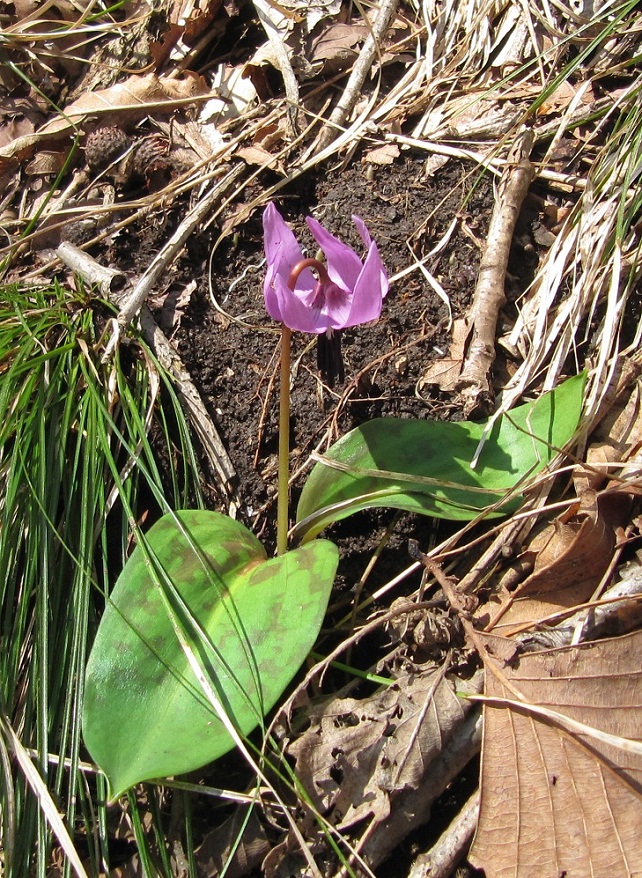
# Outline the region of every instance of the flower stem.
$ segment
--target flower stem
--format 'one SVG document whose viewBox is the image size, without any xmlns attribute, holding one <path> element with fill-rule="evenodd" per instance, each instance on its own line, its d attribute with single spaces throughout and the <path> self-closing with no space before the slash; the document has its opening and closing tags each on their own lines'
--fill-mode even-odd
<svg viewBox="0 0 642 878">
<path fill-rule="evenodd" d="M 289 495 L 289 425 L 290 403 L 290 363 L 291 329 L 282 323 L 281 339 L 280 368 L 281 366 L 280 383 L 279 444 L 277 498 L 277 555 L 283 555 L 287 550 Z"/>
<path fill-rule="evenodd" d="M 282 322 L 280 364 L 281 368 L 280 387 L 279 442 L 277 489 L 277 556 L 284 554 L 287 550 L 289 499 L 289 425 L 290 403 L 290 363 L 291 329 Z M 316 259 L 306 258 L 295 265 L 290 274 L 288 285 L 293 292 L 301 272 L 307 268 L 314 269 L 323 283 L 331 283 L 325 266 Z"/>
</svg>

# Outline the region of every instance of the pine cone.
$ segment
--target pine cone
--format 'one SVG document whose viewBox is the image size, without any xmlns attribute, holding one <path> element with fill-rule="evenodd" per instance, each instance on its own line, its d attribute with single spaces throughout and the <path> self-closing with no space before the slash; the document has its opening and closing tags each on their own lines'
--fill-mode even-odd
<svg viewBox="0 0 642 878">
<path fill-rule="evenodd" d="M 105 126 L 96 129 L 87 136 L 84 147 L 86 163 L 91 170 L 98 171 L 103 169 L 122 156 L 131 145 L 132 140 L 121 127 L 114 126 Z"/>
<path fill-rule="evenodd" d="M 157 135 L 153 135 L 141 139 L 135 148 L 131 165 L 132 174 L 148 181 L 155 172 L 166 170 L 169 166 L 169 144 L 165 139 Z"/>
</svg>

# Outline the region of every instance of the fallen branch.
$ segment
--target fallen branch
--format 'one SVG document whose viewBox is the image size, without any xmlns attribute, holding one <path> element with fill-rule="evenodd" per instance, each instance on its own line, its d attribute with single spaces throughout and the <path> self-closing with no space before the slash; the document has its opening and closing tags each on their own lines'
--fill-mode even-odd
<svg viewBox="0 0 642 878">
<path fill-rule="evenodd" d="M 227 497 L 232 497 L 236 475 L 233 465 L 200 396 L 178 354 L 157 324 L 148 308 L 144 305 L 140 315 L 141 333 L 154 352 L 160 364 L 174 379 L 176 390 L 211 465 L 219 477 L 222 488 Z M 56 251 L 60 259 L 87 283 L 97 285 L 104 296 L 115 305 L 123 296 L 117 292 L 123 288 L 126 277 L 120 272 L 102 266 L 88 254 L 69 242 L 63 242 Z"/>
<path fill-rule="evenodd" d="M 343 93 L 328 120 L 320 131 L 318 139 L 314 149 L 314 153 L 320 153 L 329 145 L 338 132 L 343 126 L 361 96 L 364 82 L 371 69 L 379 48 L 379 44 L 387 32 L 397 9 L 399 0 L 382 0 L 382 2 L 372 28 L 365 41 L 358 58 L 354 65 Z"/>
<path fill-rule="evenodd" d="M 87 283 L 99 289 L 101 293 L 107 300 L 114 301 L 118 293 L 123 290 L 127 282 L 127 276 L 121 271 L 103 266 L 77 246 L 67 241 L 62 241 L 56 251 L 61 260 Z"/>
<path fill-rule="evenodd" d="M 408 878 L 449 878 L 460 861 L 466 856 L 476 829 L 479 812 L 479 790 L 475 790 L 460 812 L 429 851 L 418 855 L 413 862 L 408 873 Z"/>
<path fill-rule="evenodd" d="M 499 186 L 498 197 L 490 222 L 485 252 L 482 257 L 473 302 L 466 320 L 468 328 L 468 338 L 466 358 L 456 386 L 461 396 L 465 417 L 490 413 L 494 399 L 490 377 L 490 373 L 495 357 L 495 338 L 499 312 L 505 301 L 504 284 L 512 238 L 521 207 L 534 174 L 529 155 L 533 140 L 532 132 L 527 129 L 517 138 L 503 172 Z"/>
<path fill-rule="evenodd" d="M 214 207 L 224 196 L 228 190 L 244 172 L 245 166 L 240 164 L 230 170 L 221 181 L 212 187 L 189 212 L 169 239 L 152 261 L 131 292 L 121 300 L 117 323 L 118 330 L 114 332 L 105 350 L 103 357 L 105 361 L 111 357 L 118 343 L 120 333 L 124 331 L 140 310 L 159 279 L 178 255 L 189 237 L 200 223 L 207 218 Z"/>
</svg>

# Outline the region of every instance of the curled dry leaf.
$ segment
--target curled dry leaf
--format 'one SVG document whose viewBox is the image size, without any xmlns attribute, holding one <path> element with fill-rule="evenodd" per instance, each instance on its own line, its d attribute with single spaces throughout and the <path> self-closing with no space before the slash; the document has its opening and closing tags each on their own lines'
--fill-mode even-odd
<svg viewBox="0 0 642 878">
<path fill-rule="evenodd" d="M 311 41 L 307 55 L 307 59 L 314 68 L 316 74 L 322 70 L 326 74 L 331 71 L 336 72 L 347 67 L 354 62 L 358 54 L 358 48 L 368 34 L 368 30 L 364 25 L 336 23 L 330 25 Z"/>
<path fill-rule="evenodd" d="M 642 631 L 624 637 L 523 656 L 516 667 L 486 674 L 484 717 L 480 820 L 469 859 L 490 878 L 545 876 L 630 878 L 642 874 L 642 834 L 639 830 L 642 804 L 642 676 L 639 658 L 642 647 Z M 517 702 L 514 687 L 527 701 Z M 528 705 L 536 705 L 545 711 L 533 711 Z"/>
<path fill-rule="evenodd" d="M 590 587 L 596 585 L 611 559 L 615 538 L 613 525 L 599 512 L 599 505 L 596 495 L 587 490 L 575 514 L 558 518 L 533 539 L 526 553 L 534 557 L 534 572 L 522 583 L 518 590 L 520 596 L 558 592 L 575 585 L 581 585 L 588 581 Z"/>
<path fill-rule="evenodd" d="M 7 84 L 3 83 L 0 76 L 0 87 L 3 92 L 2 108 L 0 112 L 0 149 L 18 138 L 30 135 L 34 132 L 36 125 L 44 118 L 35 101 L 29 98 L 10 98 L 5 94 L 8 89 Z"/>
<path fill-rule="evenodd" d="M 595 433 L 595 439 L 587 451 L 587 466 L 575 469 L 573 480 L 579 501 L 574 513 L 562 516 L 536 535 L 520 557 L 519 563 L 532 571 L 513 594 L 506 597 L 503 606 L 493 617 L 499 621 L 492 629 L 510 635 L 514 629 L 589 600 L 613 559 L 619 531 L 630 523 L 632 496 L 640 491 L 635 482 L 633 466 L 642 441 L 642 409 L 637 381 L 639 369 L 632 364 L 624 363 L 615 401 Z M 595 493 L 618 468 L 618 464 L 626 463 L 630 466 L 621 475 L 630 482 L 613 482 L 603 491 Z"/>
<path fill-rule="evenodd" d="M 508 598 L 508 602 L 494 617 L 497 621 L 491 630 L 510 636 L 515 626 L 520 627 L 566 608 L 570 608 L 589 600 L 612 561 L 616 545 L 617 531 L 625 522 L 630 512 L 631 499 L 626 493 L 618 491 L 605 492 L 599 495 L 587 489 L 577 510 L 573 515 L 559 518 L 534 537 L 527 549 L 522 554 L 519 562 L 534 566 L 532 572 Z"/>
<path fill-rule="evenodd" d="M 236 155 L 241 158 L 250 165 L 272 168 L 282 175 L 286 176 L 285 170 L 282 164 L 278 161 L 277 157 L 262 147 L 257 145 L 251 146 L 243 147 L 237 151 Z"/>
<path fill-rule="evenodd" d="M 181 0 L 176 0 L 168 17 L 167 29 L 160 35 L 159 39 L 150 44 L 150 51 L 158 71 L 169 57 L 184 69 L 189 66 L 185 60 L 192 47 L 198 47 L 199 38 L 207 31 L 211 39 L 215 33 L 220 35 L 225 29 L 226 21 L 240 13 L 235 0 Z"/>
<path fill-rule="evenodd" d="M 568 80 L 563 80 L 554 90 L 542 104 L 538 111 L 538 115 L 548 115 L 565 111 L 578 95 L 583 104 L 590 104 L 595 100 L 595 96 L 589 82 L 587 88 L 582 83 L 582 90 L 580 95 L 578 88 Z"/>
</svg>

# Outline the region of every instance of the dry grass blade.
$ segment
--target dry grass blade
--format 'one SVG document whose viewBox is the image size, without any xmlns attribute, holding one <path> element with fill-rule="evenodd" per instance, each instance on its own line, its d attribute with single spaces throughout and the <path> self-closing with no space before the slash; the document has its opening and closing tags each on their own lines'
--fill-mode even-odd
<svg viewBox="0 0 642 878">
<path fill-rule="evenodd" d="M 0 715 L 0 731 L 5 739 L 7 745 L 16 760 L 25 779 L 38 801 L 41 809 L 69 863 L 78 878 L 88 878 L 87 874 L 73 841 L 46 784 L 5 716 Z"/>
<path fill-rule="evenodd" d="M 234 492 L 235 470 L 227 452 L 198 392 L 177 353 L 157 324 L 147 306 L 143 304 L 140 316 L 140 323 L 143 336 L 154 352 L 160 364 L 174 379 L 177 392 L 191 421 L 194 430 L 214 470 L 219 475 L 221 491 L 230 498 Z M 81 250 L 64 242 L 58 249 L 58 255 L 88 283 L 98 283 L 107 299 L 117 302 L 121 300 L 123 283 L 127 280 L 123 274 L 102 266 Z M 163 265 L 173 254 L 169 246 L 163 253 Z M 143 290 L 148 289 L 141 279 L 137 289 L 143 284 Z"/>
<path fill-rule="evenodd" d="M 637 254 L 640 244 L 631 231 L 640 197 L 629 187 L 629 181 L 636 175 L 642 153 L 639 134 L 639 106 L 631 103 L 639 93 L 642 84 L 636 80 L 627 90 L 628 109 L 621 130 L 605 145 L 592 169 L 588 186 L 567 218 L 545 259 L 513 329 L 506 339 L 509 348 L 525 357 L 522 364 L 504 390 L 503 405 L 510 406 L 537 373 L 546 363 L 546 387 L 553 386 L 567 357 L 574 347 L 584 321 L 599 310 L 599 303 L 604 301 L 606 306 L 596 341 L 597 358 L 595 376 L 588 402 L 587 420 L 595 415 L 616 368 L 623 311 L 630 293 L 641 271 Z M 569 284 L 573 294 L 561 299 L 561 292 Z"/>
</svg>

